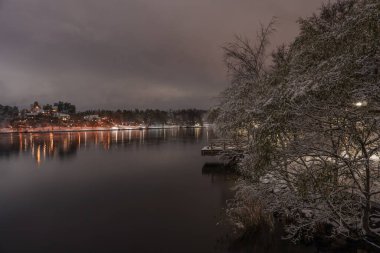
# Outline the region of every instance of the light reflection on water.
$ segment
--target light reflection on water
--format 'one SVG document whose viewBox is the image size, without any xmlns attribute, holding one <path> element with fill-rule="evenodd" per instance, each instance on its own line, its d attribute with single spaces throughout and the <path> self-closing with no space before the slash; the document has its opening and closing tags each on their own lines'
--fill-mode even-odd
<svg viewBox="0 0 380 253">
<path fill-rule="evenodd" d="M 8 134 L 0 135 L 0 252 L 127 252 L 213 252 L 222 231 L 216 225 L 220 218 L 226 199 L 232 196 L 230 189 L 233 183 L 220 176 L 202 172 L 202 168 L 207 161 L 214 158 L 201 157 L 200 150 L 208 141 L 208 136 L 212 136 L 208 129 L 177 129 L 160 130 L 127 130 L 123 131 Z"/>
<path fill-rule="evenodd" d="M 197 142 L 202 138 L 202 128 L 188 129 L 173 128 L 171 129 L 140 130 L 105 131 L 73 132 L 41 133 L 29 133 L 7 134 L 0 135 L 0 158 L 22 153 L 29 153 L 35 159 L 37 166 L 49 159 L 57 157 L 72 156 L 82 149 L 93 148 L 100 148 L 106 151 L 116 146 L 121 146 L 132 143 L 142 145 L 145 143 L 146 137 L 150 140 L 165 141 L 169 138 L 176 138 L 185 132 L 190 133 Z M 208 141 L 209 129 L 205 129 L 206 135 L 206 142 Z"/>
</svg>

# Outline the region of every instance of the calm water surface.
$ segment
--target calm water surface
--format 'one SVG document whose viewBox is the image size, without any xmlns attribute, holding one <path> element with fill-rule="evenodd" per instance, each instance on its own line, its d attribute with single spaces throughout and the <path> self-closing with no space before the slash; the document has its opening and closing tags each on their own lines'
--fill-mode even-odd
<svg viewBox="0 0 380 253">
<path fill-rule="evenodd" d="M 281 240 L 279 235 L 260 234 L 249 247 L 232 247 L 225 238 L 230 236 L 223 227 L 217 224 L 222 217 L 222 210 L 225 206 L 225 201 L 233 196 L 231 189 L 234 183 L 228 175 L 210 173 L 208 165 L 214 158 L 200 156 L 200 149 L 213 135 L 208 129 L 171 129 L 164 130 L 66 133 L 44 134 L 22 134 L 0 135 L 0 253 L 17 252 L 39 253 L 72 252 L 90 253 L 101 252 L 236 252 L 317 252 L 316 247 L 296 247 Z"/>
</svg>

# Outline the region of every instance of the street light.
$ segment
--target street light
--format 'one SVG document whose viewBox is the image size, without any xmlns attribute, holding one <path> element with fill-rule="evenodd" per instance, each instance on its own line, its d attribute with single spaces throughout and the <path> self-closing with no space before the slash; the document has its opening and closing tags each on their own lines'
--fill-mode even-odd
<svg viewBox="0 0 380 253">
<path fill-rule="evenodd" d="M 361 101 L 357 102 L 354 104 L 356 107 L 360 107 L 367 106 L 367 102 L 365 101 Z"/>
</svg>

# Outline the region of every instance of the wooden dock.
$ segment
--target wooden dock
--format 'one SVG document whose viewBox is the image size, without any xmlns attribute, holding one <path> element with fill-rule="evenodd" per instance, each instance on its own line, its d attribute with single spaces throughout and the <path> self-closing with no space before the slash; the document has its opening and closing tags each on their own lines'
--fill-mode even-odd
<svg viewBox="0 0 380 253">
<path fill-rule="evenodd" d="M 215 156 L 220 154 L 225 150 L 221 149 L 223 148 L 217 147 L 206 146 L 201 149 L 201 155 L 204 156 Z"/>
<path fill-rule="evenodd" d="M 226 152 L 231 151 L 238 151 L 239 149 L 236 144 L 234 144 L 231 140 L 221 139 L 217 139 L 215 140 L 211 140 L 209 144 L 201 149 L 201 155 L 204 156 L 215 156 L 220 155 Z"/>
</svg>

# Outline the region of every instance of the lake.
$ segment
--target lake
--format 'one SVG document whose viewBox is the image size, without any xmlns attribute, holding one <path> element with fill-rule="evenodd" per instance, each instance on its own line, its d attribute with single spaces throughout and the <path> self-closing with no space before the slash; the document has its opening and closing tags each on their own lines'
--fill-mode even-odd
<svg viewBox="0 0 380 253">
<path fill-rule="evenodd" d="M 200 150 L 213 136 L 212 131 L 207 129 L 169 129 L 165 130 L 138 130 L 103 132 L 90 132 L 42 134 L 0 134 L 0 253 L 17 252 L 39 253 L 74 252 L 88 253 L 103 252 L 194 252 L 318 252 L 314 246 L 295 246 L 288 242 L 281 240 L 279 233 L 260 233 L 249 246 L 232 243 L 227 238 L 232 238 L 231 232 L 219 223 L 223 218 L 223 210 L 226 206 L 226 200 L 233 197 L 234 178 L 227 174 L 214 172 L 212 168 L 218 161 L 212 157 L 202 157 Z"/>
</svg>

